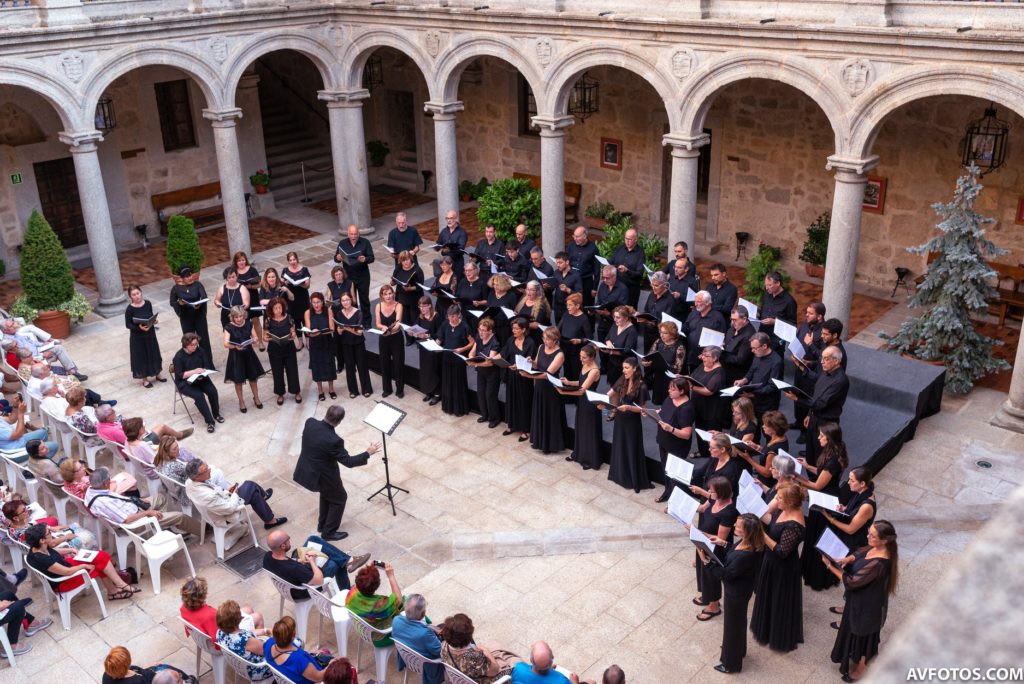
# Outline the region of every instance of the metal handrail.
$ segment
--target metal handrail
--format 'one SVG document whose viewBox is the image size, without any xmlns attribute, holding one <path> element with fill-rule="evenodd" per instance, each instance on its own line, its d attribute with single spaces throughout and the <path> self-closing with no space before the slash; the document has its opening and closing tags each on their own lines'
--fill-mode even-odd
<svg viewBox="0 0 1024 684">
<path fill-rule="evenodd" d="M 329 126 L 329 120 L 318 110 L 305 99 L 302 94 L 296 90 L 278 73 L 263 59 L 258 59 L 257 62 L 268 72 L 277 79 L 277 81 L 307 108 Z"/>
</svg>

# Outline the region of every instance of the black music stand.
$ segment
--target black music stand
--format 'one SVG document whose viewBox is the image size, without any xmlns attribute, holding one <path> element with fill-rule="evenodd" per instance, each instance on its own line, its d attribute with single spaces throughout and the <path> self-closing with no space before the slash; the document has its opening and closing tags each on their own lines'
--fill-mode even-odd
<svg viewBox="0 0 1024 684">
<path fill-rule="evenodd" d="M 392 507 L 393 516 L 397 516 L 394 501 L 394 494 L 392 489 L 409 494 L 409 490 L 400 487 L 391 483 L 386 443 L 386 437 L 392 434 L 408 413 L 386 402 L 377 400 L 377 404 L 366 417 L 363 422 L 380 431 L 382 435 L 383 455 L 383 461 L 385 468 L 386 483 L 366 500 L 370 501 L 379 494 L 385 493 Z"/>
</svg>

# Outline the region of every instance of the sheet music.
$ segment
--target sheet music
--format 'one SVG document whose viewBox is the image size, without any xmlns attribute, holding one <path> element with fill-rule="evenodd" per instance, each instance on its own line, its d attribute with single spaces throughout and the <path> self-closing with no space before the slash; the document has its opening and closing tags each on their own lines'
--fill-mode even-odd
<svg viewBox="0 0 1024 684">
<path fill-rule="evenodd" d="M 808 489 L 808 501 L 810 506 L 815 506 L 829 511 L 838 513 L 839 501 L 838 497 L 821 492 L 812 489 Z"/>
<path fill-rule="evenodd" d="M 403 330 L 408 334 L 416 336 L 423 334 L 428 334 L 428 331 L 417 325 L 412 325 L 400 324 Z"/>
<path fill-rule="evenodd" d="M 419 341 L 420 345 L 425 349 L 432 352 L 443 351 L 444 348 L 431 339 Z"/>
<path fill-rule="evenodd" d="M 806 357 L 806 350 L 798 337 L 794 337 L 794 339 L 788 344 L 788 352 L 801 361 Z"/>
<path fill-rule="evenodd" d="M 839 560 L 845 558 L 849 555 L 849 549 L 837 536 L 830 528 L 826 528 L 815 545 L 815 548 L 834 560 Z"/>
<path fill-rule="evenodd" d="M 739 386 L 733 386 L 720 390 L 720 394 L 723 396 L 732 397 L 743 388 Z"/>
<path fill-rule="evenodd" d="M 760 518 L 768 511 L 768 504 L 763 500 L 760 488 L 755 483 L 745 488 L 741 488 L 740 494 L 736 501 L 737 509 L 741 514 L 750 513 Z"/>
<path fill-rule="evenodd" d="M 681 321 L 670 315 L 662 311 L 661 322 L 664 323 L 668 322 L 673 323 L 676 325 L 680 335 L 685 337 L 685 335 L 682 331 L 683 325 Z"/>
<path fill-rule="evenodd" d="M 506 307 L 500 307 L 501 310 L 506 317 L 510 320 L 515 317 L 515 313 L 513 310 Z"/>
<path fill-rule="evenodd" d="M 694 428 L 694 430 L 700 439 L 706 442 L 710 442 L 713 436 L 712 432 L 702 430 L 698 428 Z"/>
<path fill-rule="evenodd" d="M 673 454 L 669 454 L 667 460 L 665 472 L 667 476 L 677 481 L 687 485 L 691 484 L 693 472 L 693 464 Z"/>
<path fill-rule="evenodd" d="M 542 281 L 550 278 L 543 272 L 535 267 L 532 269 L 534 274 L 537 279 Z"/>
<path fill-rule="evenodd" d="M 796 337 L 797 332 L 796 327 L 789 323 L 780 319 L 775 319 L 774 332 L 776 336 L 788 343 L 792 342 Z"/>
<path fill-rule="evenodd" d="M 698 346 L 702 348 L 710 346 L 720 347 L 724 346 L 725 333 L 708 328 L 703 328 L 699 339 Z"/>
<path fill-rule="evenodd" d="M 537 372 L 533 367 L 531 360 L 521 355 L 517 354 L 515 358 L 515 366 L 517 370 L 533 373 Z"/>
<path fill-rule="evenodd" d="M 610 262 L 599 254 L 597 254 L 596 256 L 595 254 L 595 259 L 603 266 L 609 266 Z"/>
<path fill-rule="evenodd" d="M 690 525 L 700 505 L 698 501 L 685 493 L 682 489 L 673 489 L 673 491 L 668 503 L 668 511 L 671 516 L 683 524 Z"/>
<path fill-rule="evenodd" d="M 593 403 L 602 403 L 612 405 L 609 395 L 591 391 L 586 389 L 585 393 L 588 400 Z"/>
<path fill-rule="evenodd" d="M 679 375 L 670 371 L 666 370 L 664 373 L 668 378 L 673 379 L 679 376 Z"/>
<path fill-rule="evenodd" d="M 782 380 L 776 378 L 772 378 L 772 383 L 781 390 L 784 391 L 787 389 L 794 387 L 794 386 Z"/>
<path fill-rule="evenodd" d="M 738 300 L 738 305 L 744 306 L 747 311 L 749 319 L 754 319 L 757 315 L 758 308 L 750 301 L 744 298 L 740 297 Z"/>
<path fill-rule="evenodd" d="M 742 470 L 739 480 L 739 486 L 741 491 L 747 487 L 752 485 L 756 486 L 755 480 L 750 473 L 746 470 Z"/>
<path fill-rule="evenodd" d="M 403 411 L 385 402 L 379 402 L 363 420 L 363 422 L 380 431 L 390 436 L 407 414 Z"/>
<path fill-rule="evenodd" d="M 563 389 L 564 385 L 561 379 L 549 373 L 546 373 L 546 378 L 554 387 Z"/>
<path fill-rule="evenodd" d="M 806 468 L 794 457 L 783 449 L 778 449 L 777 455 L 785 456 L 791 458 L 795 464 L 796 470 L 795 475 L 806 478 L 807 474 Z"/>
<path fill-rule="evenodd" d="M 194 374 L 190 376 L 187 380 L 188 384 L 192 384 L 200 378 L 205 377 L 209 377 L 212 373 L 216 373 L 218 371 L 209 369 L 205 369 L 203 372 Z"/>
<path fill-rule="evenodd" d="M 717 559 L 714 555 L 715 547 L 708 537 L 695 525 L 691 525 L 690 530 L 689 539 L 697 546 L 703 547 L 704 550 L 712 557 Z"/>
<path fill-rule="evenodd" d="M 696 296 L 697 293 L 689 287 L 687 287 L 686 300 L 688 302 L 695 302 Z"/>
</svg>

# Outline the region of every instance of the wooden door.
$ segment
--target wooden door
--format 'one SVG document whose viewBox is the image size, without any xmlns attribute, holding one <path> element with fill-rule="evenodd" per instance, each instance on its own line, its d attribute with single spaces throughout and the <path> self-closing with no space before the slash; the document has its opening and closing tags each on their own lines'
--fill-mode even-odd
<svg viewBox="0 0 1024 684">
<path fill-rule="evenodd" d="M 73 160 L 70 156 L 50 161 L 34 163 L 33 167 L 41 205 L 41 212 L 57 234 L 63 247 L 67 249 L 85 244 L 87 239 Z"/>
</svg>

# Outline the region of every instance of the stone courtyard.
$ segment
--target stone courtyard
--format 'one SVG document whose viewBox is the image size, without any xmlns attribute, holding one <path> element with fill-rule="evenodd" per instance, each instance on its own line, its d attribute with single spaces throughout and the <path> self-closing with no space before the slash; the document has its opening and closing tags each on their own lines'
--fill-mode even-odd
<svg viewBox="0 0 1024 684">
<path fill-rule="evenodd" d="M 607 469 L 586 472 L 556 456 L 544 456 L 468 417 L 454 418 L 426 405 L 415 390 L 401 399 L 389 398 L 409 414 L 388 443 L 392 480 L 412 492 L 396 496 L 397 517 L 382 497 L 365 501 L 385 480 L 379 456 L 366 467 L 342 472 L 350 496 L 343 527 L 351 536 L 338 545 L 349 553 L 368 552 L 393 564 L 403 591 L 424 593 L 433 620 L 463 611 L 475 620 L 477 641 L 527 655 L 531 641 L 546 639 L 553 647 L 558 664 L 594 679 L 612 662 L 622 665 L 631 683 L 652 684 L 715 680 L 722 620 L 695 621 L 693 550 L 682 529 L 654 503 L 655 491 L 635 495 L 607 481 Z M 946 571 L 963 556 L 976 532 L 1024 480 L 1019 436 L 987 424 L 1006 394 L 979 388 L 965 398 L 944 397 L 942 413 L 922 422 L 915 437 L 876 479 L 880 518 L 891 520 L 899 533 L 901 578 L 883 635 L 882 650 Z M 178 623 L 179 587 L 189 571 L 179 556 L 163 566 L 163 593 L 154 595 L 147 575 L 133 600 L 108 602 L 109 617 L 102 621 L 94 598 L 75 599 L 72 631 L 64 632 L 59 623 L 27 640 L 35 648 L 12 668 L 0 662 L 0 683 L 46 680 L 101 681 L 103 658 L 111 645 L 126 645 L 139 666 L 167 661 L 189 672 L 195 671 L 195 651 Z M 230 385 L 218 385 L 226 421 L 213 436 L 198 431 L 186 445 L 235 481 L 250 479 L 276 490 L 271 503 L 297 546 L 316 527 L 316 497 L 290 481 L 303 422 L 326 412 L 304 372 L 304 403 L 275 406 L 268 376 L 259 382 L 265 408 L 240 415 Z M 119 411 L 182 428 L 190 423 L 180 408 L 172 415 L 172 385 L 144 389 L 130 379 L 123 319 L 90 317 L 66 343 L 95 388 L 120 400 Z M 779 655 L 750 641 L 741 681 L 828 682 L 840 677 L 829 656 L 834 636 L 828 606 L 840 603 L 839 590 L 818 593 L 804 592 L 805 643 L 793 653 Z M 262 572 L 244 581 L 216 560 L 211 538 L 189 548 L 198 572 L 209 581 L 212 606 L 230 597 L 264 612 L 269 624 L 279 616 L 278 596 Z M 313 273 L 314 289 L 327 281 L 336 238 L 316 222 L 311 210 L 295 209 L 276 218 L 319 231 L 317 236 L 254 255 L 260 268 L 284 263 L 284 253 L 294 249 Z M 352 453 L 380 437 L 361 422 L 374 399 L 338 399 L 349 412 L 338 430 Z M 179 327 L 167 303 L 168 279 L 143 287 L 162 319 L 159 335 L 166 364 L 178 348 Z M 336 650 L 330 625 L 319 634 L 314 613 L 307 641 Z M 386 257 L 377 232 L 374 286 L 386 278 Z M 47 613 L 40 587 L 26 583 L 35 614 Z M 204 283 L 212 294 L 221 265 L 206 265 Z M 363 683 L 375 675 L 366 649 L 359 667 Z M 225 352 L 215 342 L 217 362 L 222 365 Z M 983 459 L 993 464 L 985 471 L 974 464 Z M 393 657 L 388 681 L 397 681 Z M 335 387 L 347 398 L 343 380 Z M 219 329 L 211 312 L 211 331 Z"/>
</svg>

